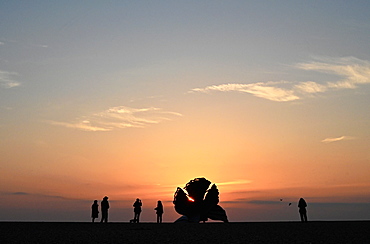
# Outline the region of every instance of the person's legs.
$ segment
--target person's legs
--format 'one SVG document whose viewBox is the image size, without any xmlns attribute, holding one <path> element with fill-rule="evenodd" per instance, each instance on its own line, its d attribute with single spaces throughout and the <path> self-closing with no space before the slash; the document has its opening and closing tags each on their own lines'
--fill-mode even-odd
<svg viewBox="0 0 370 244">
<path fill-rule="evenodd" d="M 102 223 L 105 222 L 106 224 L 107 220 L 107 212 L 103 211 L 102 212 L 102 217 L 100 222 Z"/>
</svg>

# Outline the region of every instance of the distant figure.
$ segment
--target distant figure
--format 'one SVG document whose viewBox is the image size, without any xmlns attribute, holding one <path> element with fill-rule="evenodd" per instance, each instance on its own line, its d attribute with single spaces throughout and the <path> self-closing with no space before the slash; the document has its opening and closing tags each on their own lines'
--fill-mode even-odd
<svg viewBox="0 0 370 244">
<path fill-rule="evenodd" d="M 306 201 L 302 198 L 301 197 L 298 203 L 299 213 L 300 214 L 301 222 L 307 222 L 307 211 L 306 209 L 307 205 Z"/>
<path fill-rule="evenodd" d="M 137 198 L 133 205 L 134 209 L 134 223 L 139 223 L 139 221 L 140 215 L 142 210 L 141 209 L 142 203 L 140 199 L 138 198 Z"/>
<path fill-rule="evenodd" d="M 158 201 L 156 209 L 155 207 L 154 210 L 156 210 L 157 219 L 157 223 L 162 223 L 162 216 L 164 212 L 162 202 L 160 201 Z"/>
<path fill-rule="evenodd" d="M 99 204 L 98 206 L 98 201 L 96 200 L 94 200 L 94 202 L 91 207 L 92 211 L 91 215 L 93 224 L 95 220 L 95 218 L 98 218 L 99 211 L 98 210 Z"/>
<path fill-rule="evenodd" d="M 102 214 L 101 223 L 103 222 L 107 223 L 108 221 L 108 213 L 109 205 L 108 198 L 106 195 L 101 202 L 101 210 Z"/>
</svg>

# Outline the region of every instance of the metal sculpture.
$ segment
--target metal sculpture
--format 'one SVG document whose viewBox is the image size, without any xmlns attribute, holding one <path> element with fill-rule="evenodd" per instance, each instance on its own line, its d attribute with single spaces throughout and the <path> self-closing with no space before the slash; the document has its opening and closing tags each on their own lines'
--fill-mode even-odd
<svg viewBox="0 0 370 244">
<path fill-rule="evenodd" d="M 178 187 L 174 195 L 174 201 L 173 201 L 176 212 L 182 215 L 184 215 L 174 222 L 191 222 L 198 223 L 201 221 L 207 221 L 209 217 L 209 219 L 216 220 L 220 220 L 224 222 L 228 222 L 227 216 L 225 211 L 222 207 L 218 205 L 219 201 L 219 192 L 216 185 L 214 183 L 210 188 L 211 182 L 204 178 L 196 178 L 193 180 L 189 181 L 183 189 Z"/>
</svg>

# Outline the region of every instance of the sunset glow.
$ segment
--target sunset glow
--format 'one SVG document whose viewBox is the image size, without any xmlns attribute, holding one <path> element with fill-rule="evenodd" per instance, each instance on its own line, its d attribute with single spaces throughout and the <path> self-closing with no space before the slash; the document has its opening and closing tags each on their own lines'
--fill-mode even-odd
<svg viewBox="0 0 370 244">
<path fill-rule="evenodd" d="M 188 196 L 188 200 L 192 202 L 196 201 L 192 198 Z"/>
<path fill-rule="evenodd" d="M 308 202 L 308 218 L 316 220 L 370 219 L 370 109 L 370 2 L 362 1 L 314 1 L 208 1 L 92 1 L 87 4 L 83 2 L 47 1 L 1 1 L 0 9 L 0 221 L 90 221 L 91 203 L 108 195 L 110 203 L 110 221 L 126 222 L 133 218 L 133 202 L 139 197 L 143 204 L 142 221 L 155 222 L 155 206 L 160 199 L 164 207 L 163 222 L 172 222 L 180 216 L 174 211 L 173 198 L 177 188 L 198 177 L 204 177 L 216 185 L 219 191 L 220 204 L 226 211 L 230 221 L 288 221 L 299 220 L 297 202 L 302 197 Z"/>
</svg>

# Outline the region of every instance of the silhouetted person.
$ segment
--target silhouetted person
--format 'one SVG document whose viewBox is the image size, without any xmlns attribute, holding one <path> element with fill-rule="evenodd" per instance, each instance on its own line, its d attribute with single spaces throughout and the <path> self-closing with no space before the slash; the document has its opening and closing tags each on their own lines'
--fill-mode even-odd
<svg viewBox="0 0 370 244">
<path fill-rule="evenodd" d="M 139 221 L 140 215 L 142 210 L 141 209 L 142 203 L 140 199 L 138 198 L 137 198 L 133 205 L 134 209 L 134 223 L 139 223 Z"/>
<path fill-rule="evenodd" d="M 306 209 L 307 205 L 306 201 L 302 198 L 301 197 L 298 203 L 299 213 L 300 214 L 301 222 L 307 222 L 307 211 Z"/>
<path fill-rule="evenodd" d="M 103 222 L 107 223 L 108 221 L 108 213 L 109 205 L 108 198 L 106 195 L 101 202 L 101 207 L 102 217 L 100 222 L 102 223 Z"/>
<path fill-rule="evenodd" d="M 94 202 L 91 207 L 92 211 L 91 215 L 93 224 L 95 220 L 95 218 L 98 218 L 99 211 L 98 210 L 99 204 L 98 206 L 98 201 L 96 200 L 94 200 Z"/>
<path fill-rule="evenodd" d="M 162 216 L 164 212 L 162 202 L 160 201 L 157 202 L 157 207 L 153 210 L 156 210 L 157 219 L 157 223 L 162 223 Z"/>
</svg>

